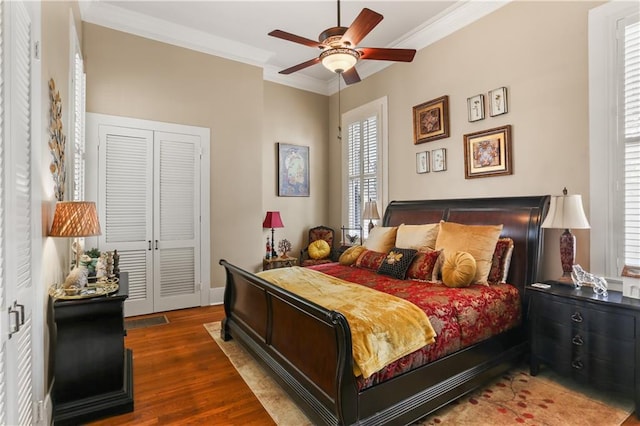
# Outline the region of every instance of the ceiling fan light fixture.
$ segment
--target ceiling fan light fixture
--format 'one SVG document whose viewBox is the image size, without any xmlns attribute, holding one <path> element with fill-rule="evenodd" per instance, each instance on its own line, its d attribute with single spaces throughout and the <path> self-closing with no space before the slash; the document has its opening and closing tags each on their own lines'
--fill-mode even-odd
<svg viewBox="0 0 640 426">
<path fill-rule="evenodd" d="M 344 48 L 331 48 L 324 51 L 320 54 L 320 59 L 323 65 L 329 70 L 336 73 L 342 73 L 352 68 L 357 62 L 360 56 L 360 55 L 356 50 L 348 48 Z"/>
</svg>

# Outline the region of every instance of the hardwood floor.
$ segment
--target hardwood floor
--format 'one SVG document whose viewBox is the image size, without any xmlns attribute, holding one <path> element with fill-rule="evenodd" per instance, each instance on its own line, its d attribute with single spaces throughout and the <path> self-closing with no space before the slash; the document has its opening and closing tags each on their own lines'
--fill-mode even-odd
<svg viewBox="0 0 640 426">
<path fill-rule="evenodd" d="M 125 339 L 125 346 L 133 350 L 134 364 L 134 412 L 91 423 L 91 425 L 169 425 L 173 424 L 242 425 L 275 425 L 269 415 L 204 328 L 203 323 L 223 320 L 224 312 L 222 305 L 165 312 L 169 324 L 129 330 Z"/>
<path fill-rule="evenodd" d="M 190 424 L 207 425 L 274 425 L 274 422 L 222 352 L 203 327 L 204 323 L 223 320 L 224 314 L 223 306 L 212 306 L 166 312 L 169 324 L 129 330 L 125 342 L 125 346 L 133 350 L 134 362 L 134 412 L 90 423 L 92 425 L 134 425 L 138 426 Z M 622 426 L 640 426 L 639 422 L 633 413 Z"/>
</svg>

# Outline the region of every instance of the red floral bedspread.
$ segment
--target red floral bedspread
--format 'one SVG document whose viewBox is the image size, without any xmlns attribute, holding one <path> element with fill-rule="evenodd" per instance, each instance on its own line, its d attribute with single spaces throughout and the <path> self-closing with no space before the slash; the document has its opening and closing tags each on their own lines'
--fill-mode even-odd
<svg viewBox="0 0 640 426">
<path fill-rule="evenodd" d="M 375 373 L 367 379 L 358 378 L 358 385 L 361 390 L 440 358 L 446 355 L 517 326 L 521 320 L 521 306 L 519 292 L 514 286 L 507 284 L 487 285 L 472 285 L 467 288 L 450 288 L 440 283 L 435 283 L 410 280 L 400 280 L 365 269 L 340 265 L 336 262 L 311 267 L 316 270 L 350 282 L 357 283 L 408 300 L 424 310 L 437 334 L 435 344 L 427 346 L 406 356 Z"/>
</svg>

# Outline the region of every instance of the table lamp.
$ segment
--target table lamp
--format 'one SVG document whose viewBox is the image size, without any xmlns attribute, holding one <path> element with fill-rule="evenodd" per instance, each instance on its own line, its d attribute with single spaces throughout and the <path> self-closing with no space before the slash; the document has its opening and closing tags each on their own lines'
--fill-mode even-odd
<svg viewBox="0 0 640 426">
<path fill-rule="evenodd" d="M 589 229 L 590 226 L 585 216 L 583 208 L 581 195 L 567 195 L 567 190 L 565 186 L 562 196 L 552 196 L 549 211 L 541 226 L 542 228 L 565 229 L 560 238 L 560 255 L 563 272 L 563 275 L 558 280 L 572 282 L 571 276 L 572 268 L 574 264 L 576 251 L 576 237 L 571 233 L 570 229 Z"/>
<path fill-rule="evenodd" d="M 379 220 L 380 218 L 377 207 L 376 201 L 372 201 L 371 199 L 365 203 L 363 214 L 363 220 L 369 220 L 368 231 L 371 232 L 371 229 L 374 227 L 373 220 Z"/>
<path fill-rule="evenodd" d="M 271 228 L 271 258 L 277 258 L 277 253 L 275 249 L 274 240 L 274 228 L 283 228 L 284 226 L 278 211 L 268 211 L 265 218 L 263 222 L 263 228 Z"/>
<path fill-rule="evenodd" d="M 100 235 L 101 231 L 97 213 L 95 202 L 73 201 L 62 201 L 57 203 L 49 236 L 74 238 L 75 240 L 72 245 L 72 250 L 75 255 L 75 262 L 76 268 L 80 263 L 80 258 L 83 252 L 83 247 L 79 240 L 80 237 L 96 236 Z"/>
</svg>

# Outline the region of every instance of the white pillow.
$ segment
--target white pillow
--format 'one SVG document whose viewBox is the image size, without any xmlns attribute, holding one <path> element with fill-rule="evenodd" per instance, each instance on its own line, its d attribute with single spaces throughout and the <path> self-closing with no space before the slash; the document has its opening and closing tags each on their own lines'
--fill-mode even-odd
<svg viewBox="0 0 640 426">
<path fill-rule="evenodd" d="M 414 249 L 419 251 L 434 250 L 438 233 L 440 226 L 439 222 L 434 224 L 412 225 L 408 225 L 402 224 L 398 227 L 395 246 L 399 248 L 405 248 Z"/>
</svg>

